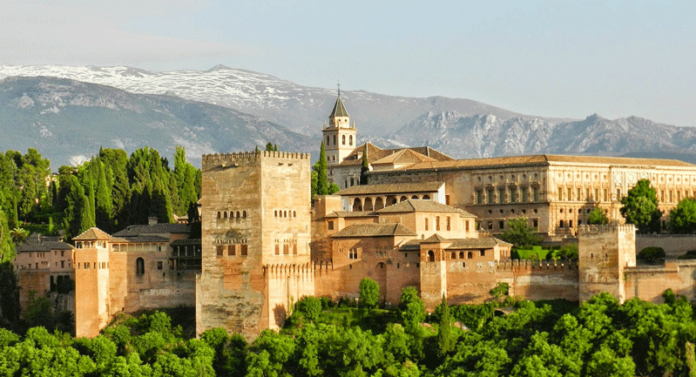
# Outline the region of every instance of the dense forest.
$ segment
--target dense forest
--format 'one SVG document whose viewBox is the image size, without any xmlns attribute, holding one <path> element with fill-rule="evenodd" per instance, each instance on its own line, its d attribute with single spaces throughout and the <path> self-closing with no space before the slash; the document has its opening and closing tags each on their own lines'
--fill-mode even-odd
<svg viewBox="0 0 696 377">
<path fill-rule="evenodd" d="M 459 376 L 692 376 L 696 373 L 693 344 L 696 340 L 696 322 L 692 305 L 684 298 L 665 292 L 665 304 L 653 304 L 636 299 L 621 304 L 609 294 L 599 294 L 581 305 L 565 301 L 533 302 L 510 298 L 494 297 L 486 304 L 449 306 L 444 302 L 431 314 L 427 314 L 415 288 L 408 288 L 403 291 L 399 306 L 382 310 L 361 291 L 360 301 L 346 300 L 336 303 L 326 299 L 306 297 L 296 303 L 285 327 L 279 332 L 266 330 L 251 344 L 238 334 L 229 335 L 222 329 L 209 329 L 198 339 L 193 338 L 191 329 L 182 328 L 160 311 L 135 317 L 121 315 L 95 339 L 73 338 L 67 333 L 42 327 L 31 328 L 21 337 L 11 331 L 0 329 L 0 375 L 7 376 L 312 376 Z"/>
<path fill-rule="evenodd" d="M 118 149 L 101 149 L 92 159 L 77 167 L 61 166 L 56 174 L 51 174 L 50 161 L 44 158 L 34 149 L 29 149 L 25 155 L 15 151 L 0 152 L 0 247 L 1 261 L 11 261 L 14 256 L 12 243 L 22 236 L 21 228 L 26 230 L 23 235 L 36 230 L 46 234 L 56 233 L 61 228 L 67 241 L 94 225 L 110 234 L 133 224 L 146 224 L 149 216 L 156 216 L 160 222 L 172 222 L 174 214 L 187 215 L 201 196 L 201 171 L 187 162 L 184 148 L 177 146 L 174 158 L 174 167 L 170 168 L 168 160 L 153 149 L 144 146 L 128 156 L 125 151 Z"/>
</svg>

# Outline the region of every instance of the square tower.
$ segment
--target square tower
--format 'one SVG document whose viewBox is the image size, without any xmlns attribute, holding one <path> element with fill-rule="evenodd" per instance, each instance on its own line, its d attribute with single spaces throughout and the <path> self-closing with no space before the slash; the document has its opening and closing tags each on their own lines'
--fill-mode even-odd
<svg viewBox="0 0 696 377">
<path fill-rule="evenodd" d="M 220 327 L 252 339 L 263 329 L 282 327 L 291 303 L 306 295 L 314 295 L 314 286 L 310 256 L 310 154 L 265 151 L 203 156 L 202 211 L 202 270 L 196 282 L 196 317 L 198 335 L 209 328 Z"/>
<path fill-rule="evenodd" d="M 341 99 L 340 92 L 333 109 L 329 116 L 330 122 L 327 128 L 326 124 L 323 129 L 323 140 L 325 147 L 327 162 L 329 166 L 339 164 L 355 149 L 357 142 L 357 131 L 354 124 L 351 126 L 350 121 L 350 117 Z"/>
</svg>

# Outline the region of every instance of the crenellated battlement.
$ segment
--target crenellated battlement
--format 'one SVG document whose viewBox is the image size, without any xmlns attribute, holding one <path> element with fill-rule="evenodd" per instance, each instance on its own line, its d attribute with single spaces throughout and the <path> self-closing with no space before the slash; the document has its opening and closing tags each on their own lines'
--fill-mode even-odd
<svg viewBox="0 0 696 377">
<path fill-rule="evenodd" d="M 305 263 L 303 264 L 278 264 L 264 265 L 264 273 L 271 278 L 280 276 L 297 275 L 305 275 L 311 276 L 314 272 L 312 263 Z"/>
<path fill-rule="evenodd" d="M 635 233 L 635 226 L 632 224 L 609 224 L 605 225 L 582 225 L 578 227 L 578 236 L 586 236 L 603 234 L 610 233 Z"/>
<path fill-rule="evenodd" d="M 496 269 L 501 271 L 506 270 L 518 270 L 522 269 L 537 270 L 567 270 L 578 269 L 578 262 L 568 261 L 524 260 L 516 259 L 514 260 L 496 261 Z"/>
<path fill-rule="evenodd" d="M 252 151 L 250 152 L 243 152 L 206 154 L 202 156 L 202 164 L 204 169 L 216 166 L 221 166 L 226 167 L 234 164 L 255 162 L 264 159 L 300 160 L 310 160 L 310 153 L 273 151 L 260 151 L 258 152 Z"/>
</svg>

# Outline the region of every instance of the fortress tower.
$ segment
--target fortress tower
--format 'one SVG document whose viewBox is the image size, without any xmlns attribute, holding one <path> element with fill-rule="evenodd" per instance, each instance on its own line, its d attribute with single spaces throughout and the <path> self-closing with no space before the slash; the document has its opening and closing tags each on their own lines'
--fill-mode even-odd
<svg viewBox="0 0 696 377">
<path fill-rule="evenodd" d="M 198 334 L 210 328 L 221 327 L 253 340 L 263 329 L 277 328 L 283 325 L 291 303 L 306 295 L 314 295 L 314 283 L 310 257 L 310 155 L 302 153 L 265 152 L 204 155 L 202 161 L 203 178 L 202 189 L 202 270 L 196 281 L 196 317 Z"/>
<path fill-rule="evenodd" d="M 607 292 L 618 298 L 621 303 L 626 299 L 624 287 L 624 268 L 629 267 L 635 267 L 636 263 L 635 234 L 635 227 L 631 224 L 626 225 L 583 225 L 578 229 L 579 253 L 579 298 L 581 302 L 587 301 L 594 295 L 601 292 Z"/>
<path fill-rule="evenodd" d="M 329 116 L 330 122 L 328 126 L 325 124 L 322 131 L 328 166 L 340 164 L 356 147 L 356 137 L 357 131 L 354 123 L 351 127 L 350 121 L 350 117 L 342 101 L 339 88 L 338 96 L 332 112 Z"/>
</svg>

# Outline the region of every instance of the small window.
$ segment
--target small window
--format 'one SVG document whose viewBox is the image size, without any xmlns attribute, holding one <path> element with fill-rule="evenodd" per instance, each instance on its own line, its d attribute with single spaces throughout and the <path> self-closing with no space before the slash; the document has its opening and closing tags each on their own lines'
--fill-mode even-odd
<svg viewBox="0 0 696 377">
<path fill-rule="evenodd" d="M 433 251 L 431 250 L 430 249 L 427 253 L 427 257 L 429 262 L 434 262 L 435 260 L 435 256 Z"/>
<path fill-rule="evenodd" d="M 483 256 L 481 257 L 485 256 L 486 252 L 486 251 L 482 249 L 481 251 L 480 249 L 480 256 Z"/>
<path fill-rule="evenodd" d="M 427 232 L 429 227 L 428 224 L 428 220 L 426 217 L 425 222 L 425 229 Z"/>
<path fill-rule="evenodd" d="M 440 217 L 438 216 L 436 216 L 436 230 L 439 231 L 440 229 Z"/>
<path fill-rule="evenodd" d="M 163 268 L 163 263 L 162 261 L 158 261 L 157 264 L 157 268 L 158 270 L 162 270 Z"/>
<path fill-rule="evenodd" d="M 227 211 L 224 211 L 223 214 L 223 219 L 227 219 Z"/>
<path fill-rule="evenodd" d="M 280 255 L 280 245 L 276 243 L 275 248 L 275 255 Z"/>
<path fill-rule="evenodd" d="M 236 254 L 236 245 L 228 245 L 228 256 L 235 256 Z"/>
<path fill-rule="evenodd" d="M 220 245 L 218 245 L 217 244 L 216 249 L 217 256 L 223 256 L 224 250 L 224 246 Z"/>
<path fill-rule="evenodd" d="M 334 222 L 332 221 L 328 221 L 328 230 L 334 230 Z"/>
<path fill-rule="evenodd" d="M 242 217 L 245 218 L 247 217 L 247 215 L 246 211 L 243 211 Z"/>
<path fill-rule="evenodd" d="M 449 232 L 451 229 L 451 219 L 448 215 L 446 223 L 447 229 Z"/>
<path fill-rule="evenodd" d="M 283 253 L 284 255 L 288 255 L 289 253 L 289 244 L 285 243 L 283 246 Z"/>
<path fill-rule="evenodd" d="M 140 276 L 144 275 L 144 262 L 143 258 L 138 258 L 136 261 L 136 275 Z"/>
<path fill-rule="evenodd" d="M 505 224 L 504 221 L 499 221 L 499 229 L 502 230 L 505 228 Z"/>
<path fill-rule="evenodd" d="M 249 245 L 245 244 L 242 244 L 241 247 L 241 255 L 243 256 L 247 256 L 247 246 Z"/>
<path fill-rule="evenodd" d="M 456 259 L 456 254 L 455 252 L 451 252 L 450 257 L 450 259 Z"/>
<path fill-rule="evenodd" d="M 473 254 L 472 252 L 468 252 L 467 255 L 467 259 L 471 259 L 473 258 Z"/>
<path fill-rule="evenodd" d="M 465 252 L 461 251 L 459 253 L 459 259 L 464 259 L 464 253 Z"/>
<path fill-rule="evenodd" d="M 293 246 L 293 255 L 297 255 L 298 253 L 298 248 L 296 243 L 294 243 Z"/>
<path fill-rule="evenodd" d="M 218 211 L 217 214 L 217 218 L 220 219 L 221 217 L 221 212 Z"/>
<path fill-rule="evenodd" d="M 462 262 L 462 267 L 465 268 L 466 267 L 466 263 L 464 262 Z"/>
</svg>

